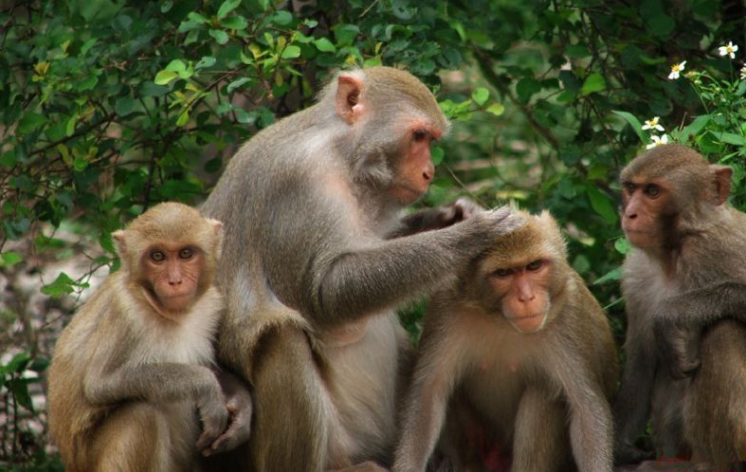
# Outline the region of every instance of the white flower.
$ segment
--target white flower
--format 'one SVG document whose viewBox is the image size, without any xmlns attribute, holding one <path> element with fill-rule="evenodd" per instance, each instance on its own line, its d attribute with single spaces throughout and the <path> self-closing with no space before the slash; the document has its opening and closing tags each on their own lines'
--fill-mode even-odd
<svg viewBox="0 0 746 472">
<path fill-rule="evenodd" d="M 650 144 L 646 146 L 646 149 L 651 149 L 657 146 L 663 145 L 668 143 L 668 136 L 665 134 L 660 137 L 656 136 L 655 135 L 651 136 L 653 143 Z"/>
<path fill-rule="evenodd" d="M 742 80 L 746 80 L 746 62 L 741 69 L 740 72 L 740 77 Z"/>
<path fill-rule="evenodd" d="M 658 131 L 664 131 L 664 129 L 659 123 L 659 116 L 658 118 L 657 116 L 650 120 L 646 120 L 644 125 L 642 126 L 642 130 L 654 129 Z"/>
<path fill-rule="evenodd" d="M 719 53 L 722 57 L 723 56 L 729 55 L 731 59 L 735 59 L 735 52 L 738 51 L 738 46 L 733 44 L 730 40 L 727 45 L 719 47 Z"/>
<path fill-rule="evenodd" d="M 681 63 L 672 65 L 671 68 L 671 72 L 668 77 L 668 79 L 673 80 L 678 79 L 680 75 L 680 72 L 684 70 L 685 68 L 686 61 L 682 61 Z"/>
</svg>

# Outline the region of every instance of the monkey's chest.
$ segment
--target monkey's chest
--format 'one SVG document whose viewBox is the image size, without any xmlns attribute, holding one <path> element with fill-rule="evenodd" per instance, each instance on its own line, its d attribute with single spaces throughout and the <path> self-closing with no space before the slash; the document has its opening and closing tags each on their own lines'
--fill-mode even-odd
<svg viewBox="0 0 746 472">
<path fill-rule="evenodd" d="M 537 364 L 536 355 L 524 339 L 519 346 L 509 347 L 510 342 L 502 345 L 507 348 L 483 356 L 476 360 L 474 366 L 465 377 L 461 385 L 461 394 L 469 403 L 474 411 L 501 436 L 507 439 L 512 435 L 513 425 L 523 396 L 527 389 L 538 389 L 547 395 L 547 399 L 556 398 L 560 388 L 554 388 L 552 381 Z"/>
<path fill-rule="evenodd" d="M 345 344 L 333 343 L 323 348 L 323 353 L 328 361 L 329 400 L 334 422 L 339 426 L 339 447 L 345 456 L 355 459 L 367 459 L 378 456 L 384 457 L 389 454 L 395 438 L 396 387 L 400 339 L 404 334 L 393 313 L 370 318 L 365 331 L 356 342 Z"/>
</svg>

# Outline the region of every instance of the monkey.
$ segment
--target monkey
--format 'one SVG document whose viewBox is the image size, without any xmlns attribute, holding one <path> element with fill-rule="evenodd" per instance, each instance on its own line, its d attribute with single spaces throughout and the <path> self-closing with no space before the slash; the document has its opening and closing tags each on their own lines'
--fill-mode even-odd
<svg viewBox="0 0 746 472">
<path fill-rule="evenodd" d="M 396 307 L 446 282 L 454 271 L 490 245 L 492 240 L 523 223 L 506 208 L 472 214 L 464 205 L 428 210 L 422 218 L 402 213 L 426 192 L 435 172 L 430 146 L 448 131 L 449 124 L 428 88 L 406 71 L 383 66 L 339 72 L 325 87 L 314 105 L 280 120 L 251 138 L 232 158 L 202 208 L 203 213 L 226 224 L 225 257 L 218 271 L 218 286 L 226 296 L 227 310 L 218 335 L 218 356 L 221 364 L 250 383 L 255 407 L 250 445 L 241 451 L 236 461 L 256 471 L 378 470 L 391 464 L 396 434 L 396 411 L 410 359 L 410 344 L 394 313 Z"/>
<path fill-rule="evenodd" d="M 512 451 L 512 470 L 566 471 L 570 447 L 580 471 L 611 471 L 613 434 L 610 399 L 613 394 L 618 370 L 615 345 L 607 317 L 578 274 L 568 265 L 564 239 L 556 222 L 547 211 L 537 216 L 524 213 L 525 226 L 501 238 L 469 265 L 456 282 L 432 295 L 424 320 L 411 387 L 404 404 L 401 438 L 397 448 L 393 472 L 424 471 L 440 437 L 456 470 L 482 470 L 472 443 L 448 448 L 448 431 L 456 431 L 455 437 L 462 437 L 464 412 L 479 424 L 500 451 Z"/>
<path fill-rule="evenodd" d="M 711 164 L 694 150 L 679 144 L 667 144 L 644 152 L 629 163 L 621 173 L 623 231 L 633 247 L 623 263 L 622 292 L 626 300 L 627 330 L 624 348 L 626 359 L 621 385 L 614 407 L 618 428 L 616 451 L 618 462 L 638 461 L 646 456 L 633 445 L 650 417 L 652 423 L 654 445 L 658 459 L 690 458 L 695 462 L 708 463 L 717 470 L 725 470 L 746 457 L 746 355 L 746 326 L 735 320 L 746 320 L 746 215 L 728 205 L 732 171 L 728 166 Z"/>
<path fill-rule="evenodd" d="M 78 311 L 57 341 L 48 377 L 49 422 L 51 434 L 69 472 L 150 471 L 171 472 L 193 470 L 198 461 L 198 451 L 207 456 L 234 446 L 248 437 L 250 399 L 247 390 L 239 388 L 234 380 L 225 380 L 229 398 L 225 399 L 215 372 L 213 341 L 224 303 L 213 282 L 222 247 L 222 224 L 216 220 L 203 218 L 196 209 L 177 203 L 162 203 L 150 209 L 132 221 L 127 228 L 112 233 L 121 265 Z M 226 431 L 232 415 L 234 420 Z"/>
</svg>

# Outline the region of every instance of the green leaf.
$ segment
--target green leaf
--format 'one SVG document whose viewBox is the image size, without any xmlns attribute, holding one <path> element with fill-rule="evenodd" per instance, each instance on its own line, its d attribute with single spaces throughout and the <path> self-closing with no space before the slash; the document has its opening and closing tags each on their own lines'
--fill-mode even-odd
<svg viewBox="0 0 746 472">
<path fill-rule="evenodd" d="M 501 116 L 505 111 L 505 106 L 499 103 L 494 103 L 487 107 L 486 111 L 496 116 Z"/>
<path fill-rule="evenodd" d="M 183 126 L 187 124 L 189 120 L 189 111 L 188 109 L 184 109 L 179 115 L 177 119 L 176 124 L 178 126 Z"/>
<path fill-rule="evenodd" d="M 275 24 L 279 26 L 286 26 L 290 24 L 293 20 L 293 16 L 290 12 L 283 10 L 279 10 L 272 16 L 271 21 Z"/>
<path fill-rule="evenodd" d="M 74 114 L 67 122 L 66 129 L 66 136 L 69 137 L 73 135 L 75 131 L 75 127 L 77 123 L 78 118 L 78 114 Z"/>
<path fill-rule="evenodd" d="M 155 78 L 154 82 L 158 85 L 165 85 L 178 78 L 178 73 L 172 71 L 166 70 L 158 72 Z"/>
<path fill-rule="evenodd" d="M 227 93 L 232 93 L 233 91 L 251 80 L 250 78 L 244 77 L 245 78 L 240 78 L 230 83 L 227 87 Z"/>
<path fill-rule="evenodd" d="M 293 45 L 288 45 L 283 51 L 281 55 L 282 60 L 283 59 L 294 59 L 300 57 L 301 50 L 300 47 Z"/>
<path fill-rule="evenodd" d="M 314 44 L 319 51 L 332 53 L 336 52 L 336 46 L 330 41 L 326 38 L 319 38 L 314 40 Z"/>
<path fill-rule="evenodd" d="M 215 39 L 218 44 L 222 45 L 226 44 L 229 40 L 229 36 L 228 35 L 225 31 L 213 29 L 209 29 L 209 35 Z"/>
<path fill-rule="evenodd" d="M 237 8 L 241 4 L 241 0 L 226 0 L 220 7 L 218 11 L 217 16 L 218 20 L 221 20 L 226 17 L 229 13 Z"/>
<path fill-rule="evenodd" d="M 440 147 L 435 145 L 432 149 L 431 154 L 433 165 L 437 166 L 438 165 L 443 161 L 445 154 L 444 150 Z"/>
<path fill-rule="evenodd" d="M 116 102 L 114 107 L 115 111 L 120 117 L 124 117 L 132 113 L 136 103 L 132 97 L 127 96 L 125 97 L 120 97 Z"/>
<path fill-rule="evenodd" d="M 236 15 L 221 21 L 220 24 L 225 28 L 236 30 L 243 30 L 247 28 L 249 23 L 247 21 L 244 17 Z"/>
<path fill-rule="evenodd" d="M 610 224 L 616 225 L 618 220 L 617 212 L 615 206 L 611 203 L 611 199 L 605 194 L 596 188 L 588 185 L 587 192 L 591 205 L 596 212 L 603 217 L 606 222 Z"/>
<path fill-rule="evenodd" d="M 743 135 L 739 135 L 732 133 L 725 132 L 721 133 L 714 133 L 717 139 L 722 142 L 725 143 L 738 146 L 742 146 L 746 145 L 746 140 Z"/>
<path fill-rule="evenodd" d="M 32 401 L 28 391 L 28 385 L 31 379 L 20 378 L 12 379 L 7 383 L 7 387 L 11 392 L 13 396 L 19 405 L 32 412 L 34 411 Z"/>
<path fill-rule="evenodd" d="M 632 250 L 632 246 L 628 239 L 621 237 L 623 238 L 618 238 L 615 242 L 614 246 L 616 251 L 621 254 L 624 255 L 628 254 Z"/>
<path fill-rule="evenodd" d="M 592 93 L 602 91 L 606 89 L 606 83 L 604 78 L 602 74 L 598 72 L 594 72 L 587 77 L 584 82 L 581 88 L 580 92 L 580 96 L 586 96 Z"/>
<path fill-rule="evenodd" d="M 0 167 L 5 167 L 3 168 L 11 169 L 15 166 L 17 162 L 17 158 L 14 150 L 10 150 L 0 155 Z"/>
<path fill-rule="evenodd" d="M 41 288 L 41 292 L 53 298 L 57 298 L 68 294 L 73 293 L 75 283 L 66 273 L 61 272 L 55 281 L 50 284 L 46 285 Z"/>
<path fill-rule="evenodd" d="M 9 252 L 5 252 L 0 255 L 0 267 L 12 267 L 19 263 L 23 260 L 20 254 L 11 251 Z"/>
<path fill-rule="evenodd" d="M 633 115 L 627 112 L 615 110 L 611 111 L 617 115 L 621 117 L 630 124 L 630 125 L 643 143 L 647 142 L 648 139 L 642 129 L 642 126 L 639 120 Z"/>
<path fill-rule="evenodd" d="M 203 56 L 200 60 L 195 66 L 195 69 L 199 69 L 212 67 L 216 62 L 216 58 L 215 58 L 211 56 Z"/>
<path fill-rule="evenodd" d="M 5 365 L 0 367 L 0 374 L 4 375 L 9 374 L 20 374 L 25 371 L 26 367 L 31 361 L 31 356 L 29 352 L 24 351 L 17 354 Z"/>
<path fill-rule="evenodd" d="M 700 135 L 702 131 L 705 127 L 711 120 L 711 115 L 702 115 L 697 117 L 694 121 L 682 129 L 678 134 L 678 138 L 679 142 L 686 143 L 689 139 L 690 136 L 696 136 Z"/>
<path fill-rule="evenodd" d="M 85 159 L 76 157 L 73 161 L 73 169 L 78 172 L 82 172 L 89 166 L 89 162 Z"/>
<path fill-rule="evenodd" d="M 477 105 L 481 107 L 486 103 L 489 98 L 490 94 L 487 88 L 481 87 L 475 90 L 472 94 L 472 99 Z"/>
<path fill-rule="evenodd" d="M 20 134 L 24 135 L 29 134 L 33 132 L 43 125 L 49 121 L 44 115 L 37 113 L 29 112 L 25 113 L 19 122 L 17 130 Z"/>
<path fill-rule="evenodd" d="M 541 83 L 537 80 L 531 77 L 522 79 L 517 83 L 516 87 L 516 91 L 521 102 L 526 103 L 528 102 L 533 94 L 538 93 L 541 89 Z"/>
<path fill-rule="evenodd" d="M 187 66 L 183 61 L 179 59 L 174 59 L 176 60 L 173 60 L 168 64 L 164 70 L 177 72 L 178 73 L 183 72 L 187 70 Z"/>
<path fill-rule="evenodd" d="M 614 281 L 618 281 L 621 280 L 622 274 L 622 267 L 617 267 L 611 271 L 594 281 L 592 285 L 599 285 Z"/>
<path fill-rule="evenodd" d="M 570 45 L 565 49 L 565 53 L 567 57 L 574 58 L 582 58 L 587 57 L 591 55 L 589 51 L 585 46 L 581 45 Z"/>
</svg>

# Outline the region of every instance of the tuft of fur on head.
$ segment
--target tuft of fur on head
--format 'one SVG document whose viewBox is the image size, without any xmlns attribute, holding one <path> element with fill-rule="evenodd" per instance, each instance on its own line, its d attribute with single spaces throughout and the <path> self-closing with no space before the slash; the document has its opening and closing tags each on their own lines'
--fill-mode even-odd
<svg viewBox="0 0 746 472">
<path fill-rule="evenodd" d="M 511 268 L 524 266 L 536 260 L 538 256 L 552 259 L 556 261 L 565 261 L 567 257 L 566 242 L 555 220 L 548 211 L 544 210 L 538 215 L 534 215 L 522 210 L 513 209 L 514 213 L 524 218 L 527 223 L 515 231 L 499 238 L 490 249 L 482 257 L 482 261 L 489 261 L 490 267 Z"/>
<path fill-rule="evenodd" d="M 370 108 L 375 116 L 386 117 L 386 121 L 391 121 L 393 117 L 401 113 L 409 117 L 419 115 L 422 120 L 429 122 L 433 126 L 446 134 L 450 128 L 450 124 L 440 108 L 431 91 L 418 79 L 409 72 L 391 67 L 377 66 L 363 69 L 357 68 L 341 71 L 332 78 L 319 95 L 319 101 L 335 100 L 337 86 L 337 78 L 341 75 L 354 76 L 363 83 L 359 100 Z"/>
</svg>

